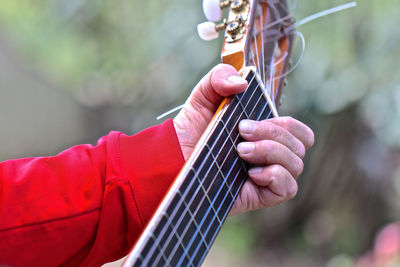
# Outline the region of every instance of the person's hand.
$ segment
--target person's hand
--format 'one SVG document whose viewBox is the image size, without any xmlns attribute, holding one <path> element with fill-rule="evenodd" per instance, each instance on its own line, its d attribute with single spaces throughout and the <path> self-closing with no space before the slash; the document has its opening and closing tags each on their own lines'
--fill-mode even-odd
<svg viewBox="0 0 400 267">
<path fill-rule="evenodd" d="M 239 132 L 246 141 L 239 144 L 237 148 L 240 157 L 246 161 L 256 166 L 249 170 L 249 178 L 244 185 L 230 213 L 232 215 L 247 211 L 276 205 L 293 197 L 297 192 L 297 185 L 296 178 L 302 173 L 303 167 L 302 159 L 305 155 L 305 151 L 313 145 L 314 137 L 312 130 L 302 123 L 290 117 L 281 117 L 258 122 L 248 120 L 244 120 L 239 123 Z M 173 121 L 185 160 L 187 159 L 206 128 L 224 97 L 242 92 L 247 88 L 247 81 L 239 75 L 237 71 L 229 65 L 220 64 L 213 68 L 197 85 L 181 111 Z"/>
</svg>

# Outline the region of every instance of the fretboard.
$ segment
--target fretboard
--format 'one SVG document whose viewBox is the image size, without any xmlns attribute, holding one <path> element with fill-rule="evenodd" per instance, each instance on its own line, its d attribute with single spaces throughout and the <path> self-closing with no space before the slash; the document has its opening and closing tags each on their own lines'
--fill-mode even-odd
<svg viewBox="0 0 400 267">
<path fill-rule="evenodd" d="M 238 131 L 238 123 L 243 119 L 262 120 L 272 117 L 271 109 L 262 87 L 252 69 L 247 74 L 246 78 L 249 84 L 247 90 L 240 94 L 231 97 L 220 113 L 214 118 L 213 122 L 179 175 L 140 239 L 126 261 L 124 266 L 199 266 L 203 261 L 218 233 L 241 189 L 246 180 L 249 164 L 240 159 L 236 151 L 237 144 L 242 141 Z"/>
</svg>

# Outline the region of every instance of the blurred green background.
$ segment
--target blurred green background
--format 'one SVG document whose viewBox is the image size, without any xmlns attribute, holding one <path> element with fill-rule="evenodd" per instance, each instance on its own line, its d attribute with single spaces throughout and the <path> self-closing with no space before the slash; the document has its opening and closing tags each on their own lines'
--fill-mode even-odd
<svg viewBox="0 0 400 267">
<path fill-rule="evenodd" d="M 400 30 L 400 3 L 395 0 L 360 0 L 358 7 L 319 19 L 299 28 L 306 38 L 305 54 L 295 72 L 289 76 L 289 86 L 285 89 L 281 114 L 294 116 L 312 127 L 316 135 L 316 143 L 305 160 L 306 168 L 299 181 L 300 187 L 298 195 L 291 201 L 277 207 L 233 217 L 228 220 L 204 266 L 359 266 L 373 266 L 360 264 L 360 257 L 373 250 L 376 233 L 386 224 L 400 220 Z M 197 36 L 196 25 L 205 20 L 199 0 L 140 1 L 136 0 L 105 1 L 101 0 L 2 0 L 0 6 L 0 159 L 54 154 L 70 146 L 80 143 L 95 143 L 98 138 L 112 130 L 118 130 L 131 134 L 158 123 L 156 116 L 184 102 L 194 85 L 211 67 L 218 63 L 221 41 L 204 42 Z M 316 12 L 347 2 L 339 1 L 291 0 L 293 16 L 298 20 Z M 300 48 L 298 40 L 294 55 L 295 58 Z"/>
</svg>

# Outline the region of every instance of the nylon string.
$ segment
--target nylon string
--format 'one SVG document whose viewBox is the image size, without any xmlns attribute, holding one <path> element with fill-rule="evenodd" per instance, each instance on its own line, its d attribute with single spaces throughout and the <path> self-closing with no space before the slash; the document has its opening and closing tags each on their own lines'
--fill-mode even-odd
<svg viewBox="0 0 400 267">
<path fill-rule="evenodd" d="M 182 215 L 179 221 L 176 225 L 177 226 L 179 225 L 182 220 Z M 184 202 L 184 197 L 179 201 L 178 205 L 182 203 L 183 200 Z M 188 206 L 189 205 L 193 202 L 193 197 L 189 202 Z M 201 170 L 203 166 L 204 165 L 204 161 L 201 167 L 200 165 L 199 171 L 200 170 Z M 201 202 L 203 205 L 204 201 L 204 195 L 203 198 Z M 255 77 L 254 76 L 252 80 L 250 83 L 251 85 Z M 193 179 L 190 185 L 190 187 L 193 183 L 194 181 Z M 252 98 L 254 95 L 254 91 L 253 93 L 250 98 Z M 176 211 L 172 214 L 172 216 L 171 217 L 175 215 Z M 187 190 L 186 190 L 184 195 L 187 195 Z M 208 215 L 210 210 L 208 210 L 206 215 Z M 216 143 L 214 143 L 212 147 L 214 147 Z M 208 152 L 213 152 L 211 147 L 211 150 Z M 238 109 L 237 108 L 237 106 L 236 106 L 234 110 Z M 231 119 L 231 114 L 228 120 Z M 258 87 L 256 87 L 255 91 L 256 91 Z M 164 229 L 163 233 L 165 233 L 165 229 Z M 162 249 L 164 249 L 165 246 L 164 245 Z M 198 189 L 202 187 L 205 188 L 202 186 L 198 188 Z M 198 191 L 199 190 L 196 190 L 196 194 Z M 215 178 L 212 180 L 215 181 Z M 176 251 L 176 246 L 175 249 L 174 251 Z M 226 143 L 225 141 L 224 146 Z M 226 160 L 225 158 L 224 163 Z M 209 173 L 209 172 L 210 171 L 206 172 Z M 258 100 L 257 103 L 259 102 Z M 211 167 L 213 167 L 212 165 Z M 163 228 L 165 228 L 164 226 Z M 243 112 L 242 113 L 243 115 Z M 201 183 L 202 185 L 202 182 Z M 185 232 L 186 234 L 186 231 Z"/>
<path fill-rule="evenodd" d="M 220 137 L 222 133 L 221 131 L 218 136 L 212 146 L 213 149 L 215 145 L 216 145 L 217 141 Z M 176 229 L 182 220 L 183 219 L 182 215 L 179 219 L 179 222 L 174 226 L 177 226 L 172 230 L 175 231 Z M 228 119 L 229 120 L 230 120 L 235 112 L 238 106 L 237 105 L 234 109 L 234 112 L 231 113 Z M 180 206 L 184 200 L 184 199 L 185 198 L 181 198 L 177 205 L 177 207 L 181 207 Z M 190 183 L 187 189 L 191 188 L 191 187 L 194 182 L 194 178 Z M 253 81 L 256 81 L 254 76 L 250 82 L 249 85 L 253 83 Z M 177 210 L 176 208 L 171 216 L 172 217 L 176 214 Z M 200 171 L 203 167 L 204 165 L 204 161 L 203 163 L 199 168 Z M 166 230 L 164 225 L 162 232 L 164 234 Z M 170 235 L 167 241 L 168 243 L 171 238 L 173 237 L 171 236 Z M 207 158 L 209 155 L 211 151 L 209 151 L 206 156 L 205 158 Z M 184 197 L 187 195 L 187 190 L 185 190 L 185 194 Z M 165 248 L 165 244 L 161 249 L 164 250 Z M 190 202 L 189 204 L 193 203 L 192 202 L 192 198 Z M 256 90 L 255 90 L 252 95 L 253 97 L 253 95 Z M 209 169 L 207 173 L 208 174 L 210 169 Z M 159 237 L 156 241 L 158 242 Z M 243 93 L 242 98 L 244 95 Z M 154 250 L 153 248 L 152 251 Z"/>
<path fill-rule="evenodd" d="M 198 178 L 195 176 L 190 183 L 187 189 L 185 190 L 183 199 L 182 197 L 177 205 L 177 207 L 181 205 L 184 200 L 184 197 L 187 197 L 188 189 L 191 188 L 194 182 L 195 178 Z M 215 146 L 216 146 L 217 142 L 220 138 L 222 133 L 222 131 L 221 131 L 212 145 L 211 150 L 210 149 L 204 159 L 208 159 L 210 154 Z M 200 187 L 202 187 L 203 182 L 201 181 L 200 185 L 194 193 L 192 197 L 189 202 L 189 206 L 193 201 L 194 197 L 200 189 Z M 229 116 L 228 121 L 231 120 L 233 115 L 237 109 L 239 105 L 237 105 Z M 205 167 L 205 161 L 203 161 L 197 171 L 200 172 Z M 176 228 L 182 222 L 183 216 L 181 216 L 178 223 L 176 224 Z M 211 165 L 208 169 L 206 175 L 210 172 L 213 165 Z M 253 83 L 253 81 L 256 81 L 254 76 L 250 82 L 249 85 Z M 172 217 L 176 214 L 177 210 L 178 209 L 175 209 L 171 217 Z M 228 139 L 227 138 L 222 146 L 222 147 L 225 145 Z M 256 91 L 256 90 L 252 93 L 251 97 L 253 96 Z M 171 236 L 169 236 L 168 241 L 168 243 L 171 238 Z M 162 247 L 162 251 L 164 249 L 166 244 Z M 204 196 L 201 203 L 201 205 L 204 201 Z M 216 177 L 215 177 L 212 182 L 214 182 Z M 174 227 L 173 231 L 177 230 Z M 174 251 L 176 251 L 176 245 L 175 247 Z M 242 98 L 244 95 L 243 93 Z M 207 214 L 208 216 L 208 211 Z"/>
</svg>

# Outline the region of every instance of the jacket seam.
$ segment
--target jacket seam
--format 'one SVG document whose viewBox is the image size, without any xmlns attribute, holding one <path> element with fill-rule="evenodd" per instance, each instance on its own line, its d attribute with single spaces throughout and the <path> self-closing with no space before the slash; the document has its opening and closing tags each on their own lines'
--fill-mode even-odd
<svg viewBox="0 0 400 267">
<path fill-rule="evenodd" d="M 62 221 L 86 215 L 100 210 L 102 208 L 97 208 L 90 210 L 76 214 L 63 217 L 56 218 L 47 220 L 40 222 L 31 223 L 23 225 L 12 227 L 7 228 L 3 229 L 0 229 L 0 233 L 19 229 L 22 228 L 34 227 L 35 226 L 42 225 L 55 222 Z"/>
</svg>

